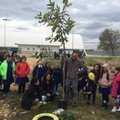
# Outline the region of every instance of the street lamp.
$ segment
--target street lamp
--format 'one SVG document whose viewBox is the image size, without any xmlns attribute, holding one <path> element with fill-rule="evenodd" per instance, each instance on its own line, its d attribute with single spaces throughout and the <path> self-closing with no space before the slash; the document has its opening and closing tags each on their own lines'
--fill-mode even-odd
<svg viewBox="0 0 120 120">
<path fill-rule="evenodd" d="M 3 19 L 4 23 L 4 49 L 6 49 L 6 23 L 7 19 L 5 19 L 7 18 Z"/>
</svg>

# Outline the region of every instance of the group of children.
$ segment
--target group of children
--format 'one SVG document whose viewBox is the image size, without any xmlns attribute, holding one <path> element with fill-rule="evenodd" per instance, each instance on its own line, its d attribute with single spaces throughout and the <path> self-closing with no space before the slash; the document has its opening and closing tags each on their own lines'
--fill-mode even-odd
<svg viewBox="0 0 120 120">
<path fill-rule="evenodd" d="M 105 65 L 104 63 L 102 67 L 100 64 L 95 64 L 93 68 L 87 73 L 85 73 L 80 79 L 79 77 L 78 88 L 78 95 L 81 89 L 82 90 L 83 90 L 84 95 L 84 99 L 87 99 L 87 105 L 88 103 L 89 105 L 91 100 L 90 99 L 92 95 L 92 104 L 95 104 L 96 98 L 96 92 L 98 87 L 98 90 L 102 97 L 102 106 L 105 108 L 107 108 L 109 104 L 109 95 L 111 94 L 114 99 L 115 97 L 115 104 L 112 110 L 111 111 L 113 112 L 120 111 L 120 65 L 119 67 L 115 67 L 115 75 L 112 75 L 111 71 L 110 73 L 110 69 L 108 63 L 105 63 Z M 89 73 L 93 73 L 94 77 L 94 80 L 90 78 L 89 77 Z"/>
<path fill-rule="evenodd" d="M 8 55 L 6 55 L 6 59 L 2 59 L 0 65 L 0 78 L 1 76 L 0 83 L 2 79 L 3 89 L 3 96 L 5 96 L 9 95 L 10 89 L 10 85 L 15 81 L 16 84 L 18 84 L 18 93 L 24 93 L 21 104 L 22 107 L 27 110 L 32 108 L 35 105 L 39 105 L 40 101 L 44 99 L 45 102 L 52 101 L 58 91 L 58 84 L 62 84 L 62 70 L 57 63 L 54 68 L 51 67 L 49 62 L 46 62 L 44 66 L 43 63 L 42 59 L 39 59 L 36 66 L 34 68 L 32 72 L 32 77 L 31 82 L 27 90 L 25 91 L 26 86 L 25 88 L 27 82 L 29 82 L 28 75 L 30 71 L 30 67 L 28 63 L 26 62 L 27 58 L 24 56 L 20 57 L 14 52 L 11 57 L 8 53 Z M 109 95 L 111 94 L 112 96 L 115 100 L 115 104 L 112 110 L 112 112 L 120 111 L 120 66 L 115 68 L 115 72 L 116 71 L 114 76 L 112 76 L 108 63 L 104 63 L 102 68 L 100 64 L 95 64 L 93 68 L 88 72 L 86 72 L 83 76 L 79 78 L 78 85 L 78 95 L 81 89 L 84 93 L 84 98 L 88 97 L 87 98 L 87 103 L 90 104 L 91 100 L 91 95 L 92 97 L 92 104 L 95 104 L 96 99 L 96 95 L 97 87 L 102 97 L 102 107 L 107 108 L 109 104 Z M 94 74 L 94 79 L 92 79 L 88 76 L 89 72 Z"/>
<path fill-rule="evenodd" d="M 1 63 L 0 68 L 0 74 L 3 86 L 3 95 L 4 97 L 8 95 L 9 95 L 10 89 L 10 85 L 15 81 L 16 84 L 18 84 L 18 92 L 21 93 L 21 92 L 24 93 L 25 89 L 25 85 L 28 81 L 28 77 L 27 76 L 30 70 L 30 68 L 28 64 L 26 62 L 26 57 L 24 56 L 21 57 L 19 61 L 20 62 L 16 64 L 13 60 L 12 62 L 12 56 L 8 54 L 4 57 L 7 58 Z M 16 76 L 14 80 L 14 75 Z"/>
<path fill-rule="evenodd" d="M 35 108 L 37 107 L 38 108 L 41 104 L 40 100 L 41 101 L 45 102 L 42 104 L 46 104 L 45 103 L 53 100 L 57 94 L 58 86 L 59 82 L 60 84 L 62 80 L 61 78 L 62 72 L 58 65 L 56 63 L 56 65 L 53 69 L 51 66 L 49 62 L 46 62 L 44 66 L 43 63 L 42 59 L 39 59 L 36 66 L 34 68 L 32 74 L 32 78 L 30 86 L 28 88 L 23 96 L 23 98 L 21 104 L 22 107 L 27 110 L 29 109 L 33 109 L 35 106 Z"/>
<path fill-rule="evenodd" d="M 18 92 L 19 94 L 24 93 L 23 96 L 22 100 L 21 105 L 24 109 L 30 109 L 30 105 L 32 107 L 32 104 L 38 103 L 42 98 L 42 96 L 44 96 L 44 100 L 45 102 L 52 101 L 55 96 L 57 95 L 55 91 L 59 90 L 58 89 L 58 84 L 61 82 L 62 78 L 62 72 L 58 65 L 56 64 L 55 68 L 53 68 L 51 67 L 49 62 L 46 62 L 44 66 L 43 63 L 42 59 L 39 59 L 36 66 L 34 68 L 32 72 L 32 80 L 30 80 L 31 82 L 27 90 L 25 92 L 26 87 L 26 83 L 29 82 L 28 75 L 30 71 L 30 67 L 28 63 L 27 64 L 27 60 L 26 56 L 23 56 L 18 59 L 18 57 L 15 51 L 13 54 L 12 52 L 12 56 L 9 54 L 8 54 L 2 57 L 5 59 L 2 61 L 1 60 L 0 69 L 1 83 L 3 87 L 2 91 L 3 93 L 3 97 L 7 97 L 10 93 L 10 86 L 13 82 L 14 83 L 17 85 L 18 85 Z M 16 54 L 15 57 L 14 54 L 15 54 Z M 31 105 L 31 101 L 32 103 Z"/>
</svg>

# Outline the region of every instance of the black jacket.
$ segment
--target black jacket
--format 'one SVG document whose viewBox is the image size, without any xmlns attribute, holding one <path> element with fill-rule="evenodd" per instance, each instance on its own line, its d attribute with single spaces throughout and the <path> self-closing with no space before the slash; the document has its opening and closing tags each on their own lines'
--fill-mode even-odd
<svg viewBox="0 0 120 120">
<path fill-rule="evenodd" d="M 48 85 L 45 79 L 43 79 L 42 82 L 41 87 L 42 95 L 47 95 L 47 93 L 52 94 L 52 93 L 54 90 L 54 80 L 52 78 L 49 82 L 49 83 Z"/>
<path fill-rule="evenodd" d="M 37 93 L 37 89 L 40 87 L 36 85 L 30 85 L 29 87 L 24 94 L 22 98 L 21 105 L 22 108 L 26 110 L 30 110 L 32 106 L 32 104 L 35 99 L 36 98 L 41 99 L 41 94 L 39 94 Z"/>
</svg>

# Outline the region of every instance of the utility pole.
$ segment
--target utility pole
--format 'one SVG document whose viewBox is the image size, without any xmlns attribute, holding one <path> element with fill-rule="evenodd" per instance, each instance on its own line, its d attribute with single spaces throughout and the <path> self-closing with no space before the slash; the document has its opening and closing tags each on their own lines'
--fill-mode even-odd
<svg viewBox="0 0 120 120">
<path fill-rule="evenodd" d="M 72 49 L 73 51 L 74 43 L 74 29 L 73 27 L 72 38 Z"/>
<path fill-rule="evenodd" d="M 6 51 L 6 23 L 7 19 L 5 18 L 3 19 L 4 23 L 4 48 Z"/>
</svg>

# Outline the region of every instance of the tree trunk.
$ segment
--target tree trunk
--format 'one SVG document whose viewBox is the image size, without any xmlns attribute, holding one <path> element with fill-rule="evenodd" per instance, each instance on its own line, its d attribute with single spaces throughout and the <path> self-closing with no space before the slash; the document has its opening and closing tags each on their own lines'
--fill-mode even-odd
<svg viewBox="0 0 120 120">
<path fill-rule="evenodd" d="M 63 57 L 63 101 L 65 98 L 65 58 L 66 60 L 65 51 L 65 41 L 63 44 L 63 54 L 64 52 Z"/>
<path fill-rule="evenodd" d="M 114 53 L 114 49 L 112 49 L 112 56 L 116 55 Z"/>
</svg>

